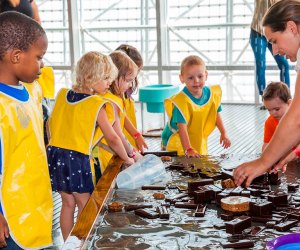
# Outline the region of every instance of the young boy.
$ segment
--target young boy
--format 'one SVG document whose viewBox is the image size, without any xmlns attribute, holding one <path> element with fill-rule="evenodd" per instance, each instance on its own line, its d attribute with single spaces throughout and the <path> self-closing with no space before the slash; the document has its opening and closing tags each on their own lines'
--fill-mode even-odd
<svg viewBox="0 0 300 250">
<path fill-rule="evenodd" d="M 179 155 L 185 155 L 189 157 L 198 157 L 202 155 L 208 154 L 207 147 L 207 141 L 208 137 L 214 129 L 217 126 L 221 134 L 220 139 L 220 143 L 224 148 L 228 148 L 231 144 L 224 127 L 220 113 L 221 109 L 221 88 L 217 85 L 209 87 L 205 86 L 205 83 L 208 75 L 204 61 L 200 57 L 192 55 L 185 58 L 181 64 L 181 72 L 179 76 L 181 82 L 186 84 L 182 91 L 175 95 L 165 101 L 165 108 L 170 120 L 164 129 L 162 136 L 163 147 L 165 146 L 167 150 L 176 150 Z"/>
<path fill-rule="evenodd" d="M 8 247 L 5 249 L 38 249 L 53 245 L 51 236 L 53 207 L 50 180 L 43 137 L 43 122 L 41 101 L 42 99 L 40 86 L 35 82 L 29 86 L 24 87 L 20 82 L 33 82 L 39 75 L 43 66 L 42 59 L 47 49 L 48 43 L 45 32 L 37 22 L 22 14 L 15 12 L 0 13 L 0 142 L 0 169 L 1 173 L 0 198 L 0 247 Z"/>
<path fill-rule="evenodd" d="M 264 105 L 269 112 L 270 115 L 265 122 L 264 129 L 264 143 L 262 147 L 263 152 L 270 141 L 273 135 L 280 120 L 287 111 L 292 100 L 291 97 L 290 91 L 286 84 L 282 82 L 271 82 L 264 91 L 262 96 Z"/>
</svg>

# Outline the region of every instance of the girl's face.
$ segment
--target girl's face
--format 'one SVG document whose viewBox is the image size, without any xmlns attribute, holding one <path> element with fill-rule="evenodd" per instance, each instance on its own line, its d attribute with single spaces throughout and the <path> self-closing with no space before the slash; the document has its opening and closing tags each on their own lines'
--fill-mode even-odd
<svg viewBox="0 0 300 250">
<path fill-rule="evenodd" d="M 116 81 L 120 94 L 124 94 L 128 89 L 132 87 L 133 81 L 135 80 L 136 74 L 130 73 L 132 74 L 128 74 L 124 77 L 119 78 L 121 79 L 116 80 Z"/>
<path fill-rule="evenodd" d="M 95 93 L 100 94 L 105 94 L 109 89 L 110 84 L 111 86 L 111 82 L 109 77 L 108 77 L 103 80 L 99 80 L 96 84 L 92 86 L 92 89 Z"/>
<path fill-rule="evenodd" d="M 202 96 L 202 90 L 204 86 L 207 79 L 207 75 L 208 75 L 206 68 L 204 65 L 192 65 L 190 66 L 185 66 L 183 73 L 179 76 L 182 83 L 185 83 L 187 88 L 192 95 L 198 98 Z"/>
<path fill-rule="evenodd" d="M 289 107 L 291 100 L 288 101 L 288 103 L 283 102 L 279 97 L 276 97 L 268 100 L 264 100 L 264 105 L 269 112 L 269 114 L 279 121 L 287 111 Z"/>
<path fill-rule="evenodd" d="M 278 54 L 284 56 L 288 59 L 289 59 L 293 62 L 297 61 L 297 54 L 298 50 L 300 47 L 300 42 L 299 31 L 297 26 L 293 21 L 289 21 L 288 20 L 286 29 L 282 32 L 281 31 L 273 32 L 270 27 L 271 26 L 265 26 L 264 29 L 264 33 L 267 39 L 272 45 L 272 50 L 274 55 Z"/>
</svg>

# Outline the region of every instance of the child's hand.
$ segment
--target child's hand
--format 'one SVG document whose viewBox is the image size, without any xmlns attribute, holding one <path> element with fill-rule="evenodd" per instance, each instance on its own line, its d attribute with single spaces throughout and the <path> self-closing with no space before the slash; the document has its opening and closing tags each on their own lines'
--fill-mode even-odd
<svg viewBox="0 0 300 250">
<path fill-rule="evenodd" d="M 6 241 L 6 240 L 9 236 L 9 230 L 8 225 L 5 219 L 1 213 L 0 214 L 0 248 L 6 247 L 7 246 Z"/>
<path fill-rule="evenodd" d="M 220 143 L 223 148 L 225 148 L 225 149 L 230 147 L 231 146 L 231 142 L 229 138 L 226 133 L 222 134 L 220 136 Z"/>
<path fill-rule="evenodd" d="M 200 155 L 195 149 L 191 148 L 187 149 L 185 152 L 185 156 L 189 157 L 190 158 L 199 158 L 200 156 Z"/>
<path fill-rule="evenodd" d="M 127 161 L 123 162 L 125 163 L 125 165 L 129 166 L 133 164 L 135 162 L 133 158 L 130 158 L 128 157 Z"/>
<path fill-rule="evenodd" d="M 145 141 L 143 136 L 139 133 L 137 133 L 134 137 L 135 141 L 139 151 L 142 153 L 144 153 L 144 148 L 148 149 L 148 146 Z"/>
<path fill-rule="evenodd" d="M 142 158 L 144 157 L 138 152 L 135 152 L 135 156 L 133 158 L 135 162 L 141 159 Z"/>
<path fill-rule="evenodd" d="M 294 160 L 298 158 L 298 157 L 295 151 L 293 149 L 288 155 L 280 160 L 270 172 L 271 173 L 276 173 L 281 170 L 284 173 L 286 171 L 287 165 L 289 162 Z"/>
</svg>

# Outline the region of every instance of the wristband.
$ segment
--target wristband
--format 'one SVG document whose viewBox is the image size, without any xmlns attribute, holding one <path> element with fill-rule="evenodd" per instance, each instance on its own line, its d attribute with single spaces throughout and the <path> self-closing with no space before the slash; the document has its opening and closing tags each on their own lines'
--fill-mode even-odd
<svg viewBox="0 0 300 250">
<path fill-rule="evenodd" d="M 299 156 L 300 158 L 300 149 L 296 148 L 298 147 L 293 147 L 292 149 L 298 158 Z"/>
<path fill-rule="evenodd" d="M 137 152 L 135 148 L 134 147 L 132 153 L 130 153 L 127 155 L 131 158 L 134 158 L 136 156 L 136 152 Z"/>
<path fill-rule="evenodd" d="M 191 148 L 186 149 L 184 153 L 185 153 L 186 156 L 189 151 L 193 151 L 194 149 L 190 147 Z"/>
<path fill-rule="evenodd" d="M 138 133 L 135 133 L 133 137 L 135 138 L 133 139 L 136 139 L 141 136 L 140 132 L 136 132 Z"/>
</svg>

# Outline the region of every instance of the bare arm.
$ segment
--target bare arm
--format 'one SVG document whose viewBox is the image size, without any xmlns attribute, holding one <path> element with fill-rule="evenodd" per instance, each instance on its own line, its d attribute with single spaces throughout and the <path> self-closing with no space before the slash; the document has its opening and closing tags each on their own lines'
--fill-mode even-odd
<svg viewBox="0 0 300 250">
<path fill-rule="evenodd" d="M 228 136 L 223 123 L 220 113 L 217 113 L 216 124 L 217 127 L 220 132 L 221 136 L 220 134 L 220 144 L 225 148 L 227 148 L 231 146 L 231 142 Z"/>
<path fill-rule="evenodd" d="M 193 157 L 200 157 L 200 155 L 196 150 L 191 147 L 191 145 L 187 129 L 187 125 L 184 123 L 177 123 L 178 128 L 179 132 L 179 134 L 181 142 L 183 148 L 185 153 L 186 153 L 186 156 Z"/>
<path fill-rule="evenodd" d="M 35 1 L 34 0 L 31 2 L 31 6 L 33 11 L 33 19 L 39 23 L 40 24 L 41 24 L 41 20 L 39 14 L 38 7 Z"/>
<path fill-rule="evenodd" d="M 106 113 L 105 109 L 101 108 L 98 115 L 97 122 L 108 144 L 119 156 L 121 158 L 126 162 L 124 163 L 132 164 L 133 160 L 129 158 L 123 145 L 121 140 L 114 130 L 109 121 Z"/>
<path fill-rule="evenodd" d="M 145 141 L 143 137 L 128 118 L 126 115 L 124 125 L 125 128 L 132 137 L 134 137 L 135 140 L 138 148 L 142 153 L 144 152 L 144 148 L 147 148 L 148 150 L 148 146 Z M 139 136 L 137 137 L 133 136 L 137 134 L 139 134 Z"/>
<path fill-rule="evenodd" d="M 262 153 L 268 145 L 270 143 L 263 143 L 262 148 Z"/>
</svg>

